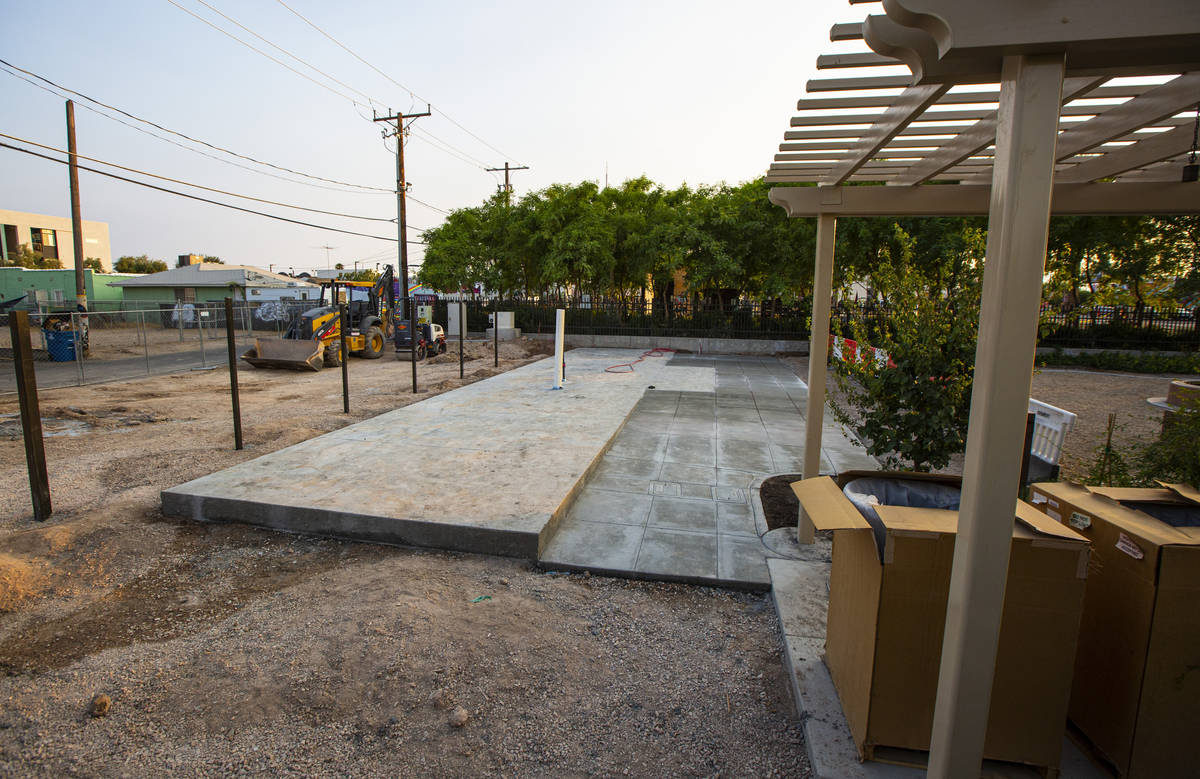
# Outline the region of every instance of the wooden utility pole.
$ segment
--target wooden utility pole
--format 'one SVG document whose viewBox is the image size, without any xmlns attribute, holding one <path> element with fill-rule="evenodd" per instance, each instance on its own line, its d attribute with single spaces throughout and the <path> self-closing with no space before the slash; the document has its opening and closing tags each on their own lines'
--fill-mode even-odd
<svg viewBox="0 0 1200 779">
<path fill-rule="evenodd" d="M 390 116 L 375 116 L 374 122 L 394 122 L 394 129 L 390 135 L 396 138 L 396 161 L 399 259 L 401 271 L 402 297 L 409 324 L 412 370 L 412 393 L 417 393 L 416 341 L 417 337 L 415 307 L 409 294 L 409 283 L 406 230 L 406 183 L 404 167 L 404 137 L 407 131 L 403 123 L 405 119 L 415 119 L 431 115 L 431 106 L 427 106 L 427 112 L 412 114 L 397 113 Z M 389 133 L 384 130 L 384 138 L 389 137 Z"/>
<path fill-rule="evenodd" d="M 504 190 L 506 197 L 506 205 L 510 201 L 512 189 L 510 181 L 510 172 L 520 170 L 529 170 L 528 166 L 512 166 L 506 161 L 503 168 L 485 169 L 489 172 L 496 172 L 503 171 L 505 175 Z"/>
<path fill-rule="evenodd" d="M 77 311 L 82 314 L 78 318 L 79 331 L 78 336 L 82 352 L 86 355 L 88 348 L 87 317 L 87 299 L 84 261 L 84 240 L 79 191 L 75 123 L 73 100 L 67 100 L 66 107 L 69 182 L 72 220 L 73 248 Z"/>
<path fill-rule="evenodd" d="M 76 287 L 76 301 L 80 311 L 85 311 L 87 302 L 84 269 L 84 241 L 81 214 L 77 159 L 75 122 L 73 101 L 69 100 L 66 103 L 66 114 L 69 158 L 68 163 L 71 206 L 73 238 L 74 264 Z"/>
</svg>

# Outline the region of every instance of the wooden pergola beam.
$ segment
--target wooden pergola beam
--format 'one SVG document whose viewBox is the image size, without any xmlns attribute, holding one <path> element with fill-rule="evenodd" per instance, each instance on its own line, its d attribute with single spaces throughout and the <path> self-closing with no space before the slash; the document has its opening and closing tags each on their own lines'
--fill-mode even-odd
<svg viewBox="0 0 1200 779">
<path fill-rule="evenodd" d="M 823 212 L 837 216 L 957 216 L 987 215 L 991 190 L 989 185 L 970 186 L 931 184 L 912 188 L 879 187 L 774 187 L 769 192 L 770 201 L 784 208 L 790 217 L 814 217 Z M 1051 203 L 1052 212 L 1058 214 L 1127 215 L 1155 214 L 1159 215 L 1200 213 L 1200 185 L 1176 182 L 1158 183 L 1059 183 L 1054 185 Z M 769 176 L 767 181 L 782 183 L 781 176 Z"/>
</svg>

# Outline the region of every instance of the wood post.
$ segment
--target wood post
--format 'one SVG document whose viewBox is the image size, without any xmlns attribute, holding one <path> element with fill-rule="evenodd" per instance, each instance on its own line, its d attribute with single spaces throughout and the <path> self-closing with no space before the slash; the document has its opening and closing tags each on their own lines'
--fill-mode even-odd
<svg viewBox="0 0 1200 779">
<path fill-rule="evenodd" d="M 460 300 L 457 304 L 458 306 L 459 334 L 460 380 L 464 379 L 464 351 L 465 329 L 466 307 L 464 302 Z"/>
<path fill-rule="evenodd" d="M 21 422 L 35 520 L 43 521 L 51 515 L 52 507 L 45 455 L 39 403 L 29 332 L 28 315 L 27 311 L 12 311 L 9 315 L 10 330 L 17 384 Z"/>
<path fill-rule="evenodd" d="M 820 474 L 824 407 L 828 357 L 836 219 L 832 214 L 821 214 L 818 218 L 812 309 L 812 324 L 810 333 L 803 472 L 804 478 L 812 478 Z M 799 543 L 812 543 L 816 533 L 811 521 L 801 507 L 798 518 L 797 537 Z"/>
<path fill-rule="evenodd" d="M 235 450 L 242 450 L 243 446 L 238 379 L 237 359 L 235 339 L 235 331 L 232 298 L 226 296 L 224 304 L 226 327 L 228 360 L 235 442 Z"/>
<path fill-rule="evenodd" d="M 1046 246 L 1064 65 L 1063 55 L 1009 55 L 1003 62 L 982 302 L 962 492 L 932 733 L 929 776 L 940 779 L 980 775 L 1005 591 L 1025 427 L 1035 350 Z"/>
</svg>

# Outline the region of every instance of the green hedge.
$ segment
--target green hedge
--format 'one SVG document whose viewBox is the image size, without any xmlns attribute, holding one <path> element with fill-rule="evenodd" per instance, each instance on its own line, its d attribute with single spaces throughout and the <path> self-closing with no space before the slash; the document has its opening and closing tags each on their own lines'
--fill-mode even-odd
<svg viewBox="0 0 1200 779">
<path fill-rule="evenodd" d="M 1070 366 L 1139 373 L 1162 374 L 1200 374 L 1200 354 L 1189 354 L 1179 355 L 1106 351 L 1069 354 L 1057 349 L 1052 352 L 1038 354 L 1034 363 L 1039 367 L 1066 367 Z"/>
</svg>

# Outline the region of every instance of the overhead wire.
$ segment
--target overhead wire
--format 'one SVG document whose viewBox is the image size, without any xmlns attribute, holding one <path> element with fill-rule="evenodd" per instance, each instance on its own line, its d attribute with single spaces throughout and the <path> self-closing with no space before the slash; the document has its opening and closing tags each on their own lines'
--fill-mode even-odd
<svg viewBox="0 0 1200 779">
<path fill-rule="evenodd" d="M 318 176 L 271 163 L 185 134 L 156 123 L 59 84 L 45 77 L 15 65 L 0 58 L 0 64 L 43 82 L 61 91 L 77 97 L 151 127 L 186 140 L 253 163 L 299 176 L 355 189 L 376 192 L 395 194 L 395 189 L 359 184 Z M 94 109 L 88 109 L 100 115 L 130 126 L 124 122 Z M 197 153 L 204 154 L 198 150 L 191 149 Z M 154 137 L 161 137 L 149 132 Z M 226 160 L 221 161 L 233 164 Z M 15 74 L 9 74 L 21 78 Z M 184 148 L 188 147 L 177 144 Z"/>
<path fill-rule="evenodd" d="M 270 200 L 219 189 L 138 169 L 125 166 L 105 160 L 76 153 L 78 158 L 137 174 L 194 188 L 257 202 L 316 213 L 360 220 L 395 223 L 395 218 L 374 217 L 330 211 Z M 63 154 L 69 154 L 69 151 L 0 132 L 0 137 Z"/>
<path fill-rule="evenodd" d="M 378 74 L 406 92 L 414 99 L 418 99 L 428 104 L 432 102 L 419 96 L 415 91 L 401 83 L 368 61 L 282 0 L 276 0 L 280 5 L 299 18 L 319 33 Z M 437 113 L 465 133 L 507 159 L 515 159 L 507 154 L 467 128 L 442 110 L 438 108 Z"/>
<path fill-rule="evenodd" d="M 265 43 L 330 80 L 368 100 L 368 102 L 383 107 L 383 103 L 315 66 L 288 50 L 264 37 L 221 11 L 204 0 L 194 0 L 231 23 Z"/>
<path fill-rule="evenodd" d="M 281 66 L 328 91 L 351 102 L 352 104 L 370 106 L 362 103 L 351 96 L 315 79 L 245 41 L 240 38 L 173 0 L 165 0 L 176 7 L 212 28 Z"/>
<path fill-rule="evenodd" d="M 76 165 L 79 169 L 158 191 L 218 206 L 275 220 L 327 231 L 392 242 L 396 242 L 397 239 L 311 223 L 218 201 L 140 181 L 82 165 Z M 61 164 L 68 165 L 68 160 L 62 160 L 29 149 L 25 149 L 6 143 L 0 142 L 0 148 L 5 148 Z"/>
</svg>

